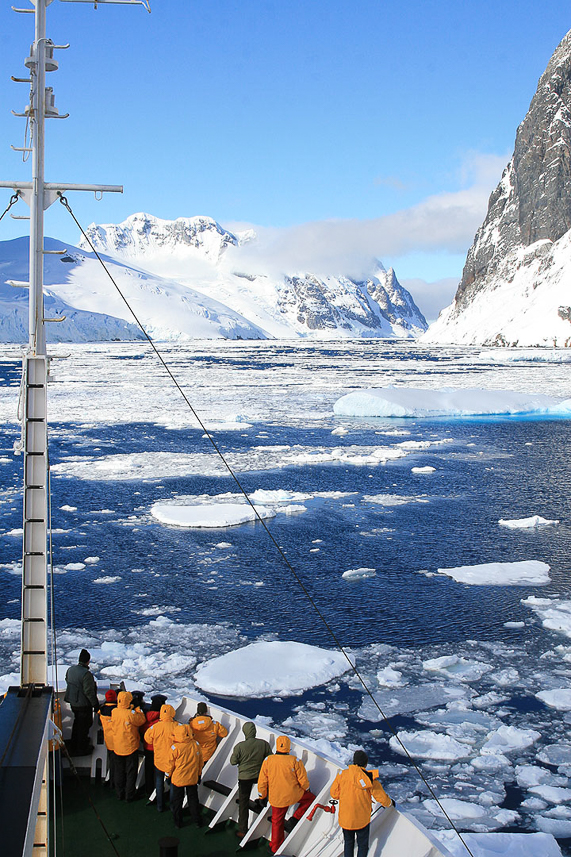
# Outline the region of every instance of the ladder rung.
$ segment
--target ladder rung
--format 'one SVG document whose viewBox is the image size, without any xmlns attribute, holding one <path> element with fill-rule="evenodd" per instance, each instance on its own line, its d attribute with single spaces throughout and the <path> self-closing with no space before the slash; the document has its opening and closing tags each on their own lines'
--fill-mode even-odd
<svg viewBox="0 0 571 857">
<path fill-rule="evenodd" d="M 45 555 L 45 551 L 26 551 L 25 553 L 24 551 L 24 556 L 43 556 Z"/>
<path fill-rule="evenodd" d="M 43 585 L 39 584 L 34 585 L 32 584 L 24 584 L 23 588 L 26 590 L 43 590 L 45 587 Z"/>
<path fill-rule="evenodd" d="M 25 486 L 26 490 L 31 489 L 39 490 L 43 490 L 44 486 L 42 485 L 29 485 Z"/>
<path fill-rule="evenodd" d="M 22 622 L 27 623 L 33 623 L 42 622 L 46 621 L 42 618 L 30 617 L 32 618 L 23 618 Z"/>
<path fill-rule="evenodd" d="M 28 389 L 39 389 L 44 387 L 45 385 L 43 384 L 33 383 L 29 383 L 26 385 Z"/>
<path fill-rule="evenodd" d="M 27 655 L 44 655 L 47 653 L 43 650 L 24 650 L 23 652 L 22 650 L 22 655 L 26 656 Z"/>
<path fill-rule="evenodd" d="M 26 451 L 26 453 L 25 454 L 29 456 L 38 456 L 45 455 L 45 453 L 40 451 Z"/>
<path fill-rule="evenodd" d="M 24 520 L 24 523 L 44 523 L 46 519 L 40 518 L 29 518 Z"/>
<path fill-rule="evenodd" d="M 26 417 L 26 421 L 32 423 L 45 423 L 45 418 L 38 418 Z"/>
</svg>

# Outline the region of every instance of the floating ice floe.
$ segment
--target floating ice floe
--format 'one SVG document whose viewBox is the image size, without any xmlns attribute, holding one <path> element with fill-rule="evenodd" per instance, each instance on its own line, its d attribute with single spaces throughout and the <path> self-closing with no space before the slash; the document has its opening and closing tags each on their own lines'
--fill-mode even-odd
<svg viewBox="0 0 571 857">
<path fill-rule="evenodd" d="M 122 579 L 120 576 L 105 576 L 98 578 L 94 579 L 93 584 L 110 584 L 118 582 Z"/>
<path fill-rule="evenodd" d="M 482 662 L 472 661 L 457 655 L 451 655 L 425 660 L 422 665 L 425 670 L 438 673 L 445 676 L 468 682 L 479 680 L 484 674 L 492 669 L 491 665 Z"/>
<path fill-rule="evenodd" d="M 393 736 L 388 740 L 393 751 L 405 756 L 407 752 L 414 758 L 448 761 L 455 761 L 468 758 L 473 753 L 470 745 L 459 741 L 445 734 L 441 734 L 430 730 L 422 731 L 398 731 L 398 738 Z"/>
<path fill-rule="evenodd" d="M 254 643 L 208 661 L 200 666 L 195 675 L 195 684 L 206 692 L 221 696 L 257 697 L 288 696 L 298 694 L 312 687 L 323 684 L 345 673 L 349 667 L 347 659 L 340 653 L 305 644 L 294 642 L 271 641 Z"/>
<path fill-rule="evenodd" d="M 562 633 L 566 636 L 571 638 L 571 600 L 542 598 L 531 596 L 525 599 L 522 599 L 521 603 L 531 608 L 541 620 L 544 628 Z"/>
<path fill-rule="evenodd" d="M 342 574 L 342 578 L 348 580 L 354 581 L 368 578 L 376 576 L 376 570 L 371 568 L 358 568 L 356 569 L 351 569 L 346 571 Z"/>
<path fill-rule="evenodd" d="M 238 525 L 264 518 L 270 518 L 275 516 L 276 512 L 263 506 L 255 506 L 255 511 L 247 504 L 232 503 L 191 505 L 186 506 L 157 503 L 151 509 L 152 516 L 162 523 L 172 526 L 184 528 L 221 528 Z"/>
<path fill-rule="evenodd" d="M 371 417 L 453 417 L 498 415 L 515 415 L 526 416 L 536 414 L 566 416 L 571 416 L 571 401 L 540 394 L 530 394 L 504 390 L 486 390 L 478 388 L 456 389 L 449 388 L 429 389 L 390 386 L 383 388 L 362 390 L 347 394 L 335 402 L 333 410 L 336 415 Z"/>
<path fill-rule="evenodd" d="M 550 566 L 546 563 L 534 560 L 514 562 L 497 562 L 468 566 L 462 566 L 454 568 L 439 568 L 438 573 L 453 578 L 456 582 L 474 585 L 487 585 L 516 586 L 543 585 L 550 582 L 549 572 Z"/>
<path fill-rule="evenodd" d="M 546 833 L 462 833 L 462 837 L 465 841 L 473 857 L 561 857 L 561 850 L 553 835 Z M 454 830 L 444 830 L 442 831 L 433 831 L 433 835 L 446 847 L 453 857 L 466 857 L 467 853 L 466 848 Z"/>
<path fill-rule="evenodd" d="M 571 689 L 567 688 L 560 688 L 556 689 L 544 691 L 536 693 L 536 697 L 545 703 L 549 707 L 562 711 L 571 711 Z"/>
<path fill-rule="evenodd" d="M 435 472 L 436 468 L 432 466 L 420 466 L 411 468 L 411 472 L 417 474 L 427 474 Z"/>
<path fill-rule="evenodd" d="M 501 725 L 499 728 L 490 734 L 481 749 L 482 755 L 487 755 L 504 754 L 522 750 L 533 745 L 537 741 L 541 738 L 541 733 L 535 730 L 529 729 L 520 729 L 516 727 Z"/>
<path fill-rule="evenodd" d="M 534 528 L 558 525 L 560 520 L 554 520 L 546 519 L 538 515 L 534 515 L 527 518 L 510 520 L 500 519 L 498 522 L 499 525 L 504 527 L 516 529 Z"/>
</svg>

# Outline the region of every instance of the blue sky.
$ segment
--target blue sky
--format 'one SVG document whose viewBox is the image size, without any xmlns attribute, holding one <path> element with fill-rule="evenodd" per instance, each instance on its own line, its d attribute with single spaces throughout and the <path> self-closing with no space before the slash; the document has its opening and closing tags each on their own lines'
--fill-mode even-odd
<svg viewBox="0 0 571 857">
<path fill-rule="evenodd" d="M 527 110 L 539 77 L 570 24 L 566 3 L 505 0 L 410 0 L 406 3 L 389 0 L 239 0 L 154 0 L 150 16 L 143 9 L 53 2 L 48 8 L 48 34 L 56 44 L 71 42 L 70 50 L 57 52 L 61 70 L 47 76 L 60 111 L 71 113 L 66 121 L 51 120 L 47 129 L 46 180 L 123 184 L 126 193 L 96 202 L 91 194 L 70 194 L 70 202 L 82 224 L 119 222 L 135 211 L 145 211 L 165 219 L 205 214 L 232 228 L 251 224 L 261 231 L 265 249 L 288 263 L 356 272 L 376 255 L 402 279 L 416 281 L 413 292 L 430 316 L 460 278 L 465 255 L 486 209 L 486 201 L 511 154 L 516 130 Z M 9 115 L 27 103 L 28 86 L 10 82 L 10 75 L 24 76 L 23 61 L 33 37 L 33 16 L 12 13 L 9 0 L 0 4 L 0 177 L 7 179 L 29 179 L 29 169 L 9 147 L 23 144 L 23 121 Z M 76 244 L 76 228 L 59 204 L 46 213 L 46 234 Z M 4 219 L 0 225 L 0 240 L 23 234 L 25 224 Z M 422 283 L 447 279 L 428 288 Z"/>
</svg>

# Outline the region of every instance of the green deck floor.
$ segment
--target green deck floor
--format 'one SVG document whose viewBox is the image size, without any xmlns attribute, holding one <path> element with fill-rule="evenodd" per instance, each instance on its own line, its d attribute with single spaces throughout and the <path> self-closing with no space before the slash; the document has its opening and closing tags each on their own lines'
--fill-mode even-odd
<svg viewBox="0 0 571 857">
<path fill-rule="evenodd" d="M 211 831 L 206 827 L 211 815 L 203 809 L 205 825 L 200 829 L 185 817 L 182 829 L 176 830 L 170 810 L 159 813 L 154 805 L 148 807 L 146 797 L 128 804 L 118 800 L 114 792 L 99 781 L 91 780 L 89 776 L 82 776 L 79 780 L 67 772 L 63 781 L 63 819 L 59 807 L 56 833 L 57 857 L 148 857 L 159 857 L 160 849 L 158 842 L 163 837 L 172 836 L 179 839 L 179 857 L 235 857 L 238 846 L 235 823 L 229 822 Z M 267 842 L 263 839 L 258 846 L 248 850 L 249 854 L 266 857 L 269 853 Z M 107 837 L 101 821 L 109 834 L 112 844 Z"/>
</svg>

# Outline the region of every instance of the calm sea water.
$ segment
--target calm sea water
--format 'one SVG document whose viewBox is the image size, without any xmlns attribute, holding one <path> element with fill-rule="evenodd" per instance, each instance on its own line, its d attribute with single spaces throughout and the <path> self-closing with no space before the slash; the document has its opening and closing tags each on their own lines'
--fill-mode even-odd
<svg viewBox="0 0 571 857">
<path fill-rule="evenodd" d="M 410 439 L 434 444 L 386 465 L 331 463 L 257 469 L 249 468 L 239 474 L 245 491 L 265 490 L 307 493 L 306 512 L 275 516 L 267 525 L 341 642 L 359 654 L 370 681 L 384 664 L 382 653 L 369 657 L 370 646 L 388 646 L 387 664 L 403 653 L 405 667 L 432 655 L 486 651 L 495 668 L 530 663 L 514 687 L 504 688 L 503 704 L 519 727 L 540 728 L 546 742 L 566 739 L 566 716 L 548 709 L 533 696 L 542 686 L 569 680 L 566 664 L 544 655 L 568 640 L 545 629 L 521 599 L 531 596 L 569 598 L 571 533 L 569 510 L 571 421 L 528 419 L 410 420 L 342 420 L 332 417 L 332 403 L 350 389 L 389 382 L 423 386 L 482 386 L 570 394 L 566 367 L 487 365 L 460 351 L 439 355 L 412 346 L 392 346 L 382 355 L 378 343 L 304 346 L 227 344 L 173 349 L 170 357 L 208 420 L 208 400 L 212 401 L 212 419 L 238 412 L 251 422 L 251 428 L 215 431 L 216 440 L 230 460 L 267 447 L 321 449 L 390 446 Z M 165 395 L 166 383 L 143 348 L 120 346 L 116 349 L 72 347 L 67 362 L 56 365 L 50 451 L 51 465 L 116 456 L 134 456 L 129 479 L 94 480 L 59 474 L 52 481 L 55 564 L 63 573 L 54 575 L 58 628 L 95 636 L 111 628 L 120 636 L 148 627 L 149 619 L 140 609 L 164 604 L 180 624 L 198 623 L 235 629 L 246 642 L 263 634 L 333 648 L 331 637 L 258 523 L 221 530 L 182 530 L 163 526 L 149 515 L 153 503 L 193 495 L 220 495 L 237 490 L 229 475 L 184 474 L 158 463 L 156 475 L 137 476 L 136 455 L 168 453 L 175 457 L 209 452 L 208 443 L 197 428 L 169 425 L 164 405 L 157 411 L 152 402 Z M 384 726 L 357 715 L 363 696 L 351 682 L 326 693 L 321 687 L 291 699 L 235 702 L 246 714 L 262 713 L 278 721 L 299 717 L 298 706 L 326 706 L 336 717 L 315 736 L 362 744 L 386 760 L 403 762 L 382 740 Z M 7 421 L 0 432 L 0 518 L 3 570 L 0 574 L 1 618 L 19 619 L 20 578 L 15 573 L 21 550 L 18 537 L 5 534 L 21 526 L 22 459 L 10 454 L 19 427 Z M 466 586 L 432 573 L 443 567 L 537 559 L 550 564 L 552 582 L 544 587 Z M 0 364 L 3 401 L 14 401 L 20 366 L 10 352 Z M 497 520 L 534 515 L 560 520 L 558 527 L 507 530 Z M 88 366 L 88 393 L 80 393 L 81 418 L 70 419 L 79 377 Z M 366 580 L 347 582 L 341 573 L 361 567 L 377 572 Z M 420 728 L 412 713 L 394 719 L 395 728 Z M 518 806 L 522 796 L 511 782 L 503 806 Z M 15 669 L 9 647 L 3 646 L 0 673 Z M 471 684 L 470 693 L 483 694 L 491 689 L 484 678 Z M 99 562 L 75 570 L 64 567 L 95 556 Z M 526 815 L 509 829 L 528 829 L 533 821 Z M 447 775 L 437 771 L 435 779 L 447 795 Z M 412 466 L 434 466 L 431 474 L 413 474 Z M 104 576 L 121 578 L 108 586 L 94 582 Z M 402 797 L 415 797 L 405 775 Z M 331 436 L 333 427 L 346 425 L 347 435 Z M 505 622 L 525 622 L 524 629 L 505 628 Z M 116 401 L 127 407 L 118 422 Z M 225 551 L 214 547 L 222 541 L 232 546 Z"/>
</svg>

